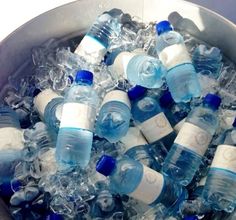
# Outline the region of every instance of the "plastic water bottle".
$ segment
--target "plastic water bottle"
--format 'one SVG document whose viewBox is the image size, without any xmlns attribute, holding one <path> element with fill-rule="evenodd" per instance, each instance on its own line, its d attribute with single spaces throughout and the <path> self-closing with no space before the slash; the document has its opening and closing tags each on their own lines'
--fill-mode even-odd
<svg viewBox="0 0 236 220">
<path fill-rule="evenodd" d="M 105 176 L 109 176 L 111 190 L 122 195 L 127 195 L 143 202 L 149 205 L 154 206 L 159 203 L 161 203 L 165 206 L 173 210 L 180 205 L 187 195 L 187 191 L 179 185 L 175 183 L 167 177 L 143 165 L 137 161 L 124 157 L 118 160 L 104 154 L 99 160 L 96 166 L 97 171 Z"/>
<path fill-rule="evenodd" d="M 0 164 L 0 183 L 10 181 L 14 173 L 15 167 L 15 166 L 19 161 L 21 157 L 21 152 L 24 147 L 23 138 L 23 133 L 21 129 L 19 119 L 17 115 L 10 107 L 6 106 L 1 106 L 0 109 Z"/>
<path fill-rule="evenodd" d="M 63 107 L 61 120 L 60 127 L 57 139 L 56 148 L 56 159 L 59 164 L 62 168 L 65 167 L 65 168 L 78 165 L 83 168 L 89 163 L 92 144 L 93 136 L 93 130 L 96 113 L 96 109 L 98 104 L 98 97 L 96 93 L 92 87 L 93 79 L 93 75 L 90 71 L 82 70 L 77 73 L 74 85 L 68 90 L 65 96 L 65 102 Z"/>
<path fill-rule="evenodd" d="M 154 96 L 146 94 L 146 89 L 140 86 L 136 86 L 128 91 L 128 96 L 132 102 L 132 106 L 131 110 L 132 116 L 135 122 L 138 126 L 147 140 L 149 144 L 159 141 L 163 142 L 165 146 L 170 148 L 176 136 L 176 135 L 164 113 L 162 111 L 157 100 Z"/>
<path fill-rule="evenodd" d="M 202 158 L 205 153 L 218 126 L 218 110 L 221 100 L 217 95 L 207 94 L 203 101 L 203 105 L 195 108 L 190 112 L 186 120 L 178 134 L 164 162 L 162 170 L 163 172 L 174 180 L 185 186 L 190 183 L 195 173 L 199 167 L 201 163 Z"/>
<path fill-rule="evenodd" d="M 191 110 L 190 107 L 189 103 L 175 103 L 169 91 L 167 91 L 160 97 L 159 101 L 160 105 L 164 111 L 164 113 L 172 126 L 176 133 L 178 133 L 182 126 L 185 121 L 186 117 L 190 111 Z"/>
<path fill-rule="evenodd" d="M 227 212 L 231 212 L 235 209 L 236 205 L 236 194 L 235 190 L 236 184 L 236 156 L 235 158 L 236 152 L 236 117 L 233 124 L 233 128 L 225 131 L 225 135 L 221 145 L 218 145 L 214 158 L 209 171 L 203 193 L 203 197 L 206 201 L 206 202 L 210 204 L 213 209 L 218 210 L 223 210 Z"/>
<path fill-rule="evenodd" d="M 113 37 L 119 35 L 119 34 L 121 30 L 121 25 L 118 18 L 123 12 L 118 9 L 114 9 L 107 12 L 105 12 L 97 18 L 90 29 L 84 37 L 77 48 L 76 47 L 75 53 L 82 57 L 88 62 L 94 64 L 99 64 L 102 60 L 107 51 L 108 45 L 109 47 L 110 39 Z"/>
<path fill-rule="evenodd" d="M 124 151 L 125 155 L 126 155 L 135 160 L 138 161 L 148 167 L 157 171 L 160 171 L 161 167 L 161 166 L 150 153 L 149 150 L 150 146 L 142 134 L 140 130 L 136 127 L 130 127 L 125 137 L 123 137 L 120 141 L 124 146 L 125 150 Z"/>
<path fill-rule="evenodd" d="M 100 109 L 96 124 L 96 132 L 98 136 L 106 138 L 109 142 L 113 143 L 118 141 L 124 136 L 125 136 L 129 128 L 129 126 L 131 115 L 130 111 L 131 107 L 130 102 L 128 96 L 126 92 L 121 90 L 114 90 L 112 91 L 107 93 L 104 99 Z"/>
<path fill-rule="evenodd" d="M 123 75 L 131 84 L 136 85 L 140 85 L 147 88 L 159 88 L 163 85 L 164 81 L 164 78 L 166 74 L 166 70 L 159 59 L 155 58 L 139 52 L 140 53 L 134 52 L 120 52 L 115 59 L 112 67 L 117 74 L 125 74 Z"/>
<path fill-rule="evenodd" d="M 167 69 L 166 81 L 172 96 L 175 102 L 188 102 L 193 97 L 200 97 L 201 93 L 200 85 L 198 81 L 197 75 L 186 47 L 184 43 L 183 37 L 177 32 L 173 31 L 173 29 L 168 21 L 163 21 L 155 25 L 158 36 L 157 43 L 157 52 L 159 57 L 163 64 Z"/>
<path fill-rule="evenodd" d="M 56 132 L 58 132 L 60 123 L 62 107 L 63 105 L 64 98 L 60 96 L 52 90 L 51 89 L 47 89 L 42 91 L 34 97 L 34 105 L 39 114 L 40 118 L 46 123 L 49 128 Z"/>
</svg>

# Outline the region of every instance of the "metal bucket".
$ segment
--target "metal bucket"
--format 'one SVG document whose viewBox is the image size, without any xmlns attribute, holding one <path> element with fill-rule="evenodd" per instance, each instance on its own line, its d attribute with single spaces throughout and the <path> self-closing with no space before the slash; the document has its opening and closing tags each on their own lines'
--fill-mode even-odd
<svg viewBox="0 0 236 220">
<path fill-rule="evenodd" d="M 226 56 L 236 63 L 236 46 L 235 42 L 236 36 L 236 27 L 234 24 L 223 17 L 207 9 L 194 4 L 179 0 L 129 0 L 125 1 L 113 0 L 81 0 L 64 5 L 47 12 L 33 19 L 17 29 L 1 42 L 0 47 L 0 88 L 2 89 L 7 80 L 8 76 L 17 71 L 21 67 L 23 63 L 30 59 L 31 52 L 31 48 L 40 45 L 51 37 L 62 38 L 68 36 L 73 36 L 85 33 L 98 14 L 106 10 L 113 8 L 120 8 L 126 13 L 130 13 L 131 15 L 140 17 L 144 22 L 155 21 L 159 21 L 165 19 L 169 19 L 175 28 L 183 29 L 200 39 L 212 45 L 220 48 Z"/>
</svg>

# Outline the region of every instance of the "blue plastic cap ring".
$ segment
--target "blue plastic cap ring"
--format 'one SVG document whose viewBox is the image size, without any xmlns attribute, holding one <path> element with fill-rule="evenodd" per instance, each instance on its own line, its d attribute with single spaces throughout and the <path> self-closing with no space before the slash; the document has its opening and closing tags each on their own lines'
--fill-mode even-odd
<svg viewBox="0 0 236 220">
<path fill-rule="evenodd" d="M 160 98 L 159 100 L 160 104 L 160 106 L 166 108 L 170 105 L 174 103 L 174 101 L 172 97 L 170 92 L 168 91 L 166 91 Z"/>
<path fill-rule="evenodd" d="M 207 104 L 211 107 L 216 110 L 217 109 L 218 109 L 221 103 L 221 98 L 218 96 L 214 94 L 209 94 L 211 93 L 207 94 L 204 98 L 203 103 Z"/>
<path fill-rule="evenodd" d="M 158 23 L 157 23 L 155 27 L 156 27 L 156 31 L 158 35 L 160 35 L 165 32 L 170 31 L 174 30 L 173 29 L 170 22 L 166 20 L 165 20 L 163 21 L 162 21 Z"/>
<path fill-rule="evenodd" d="M 93 82 L 93 73 L 89 71 L 85 70 L 79 70 L 76 75 L 75 80 L 76 83 L 81 82 L 91 85 Z"/>
<path fill-rule="evenodd" d="M 134 100 L 140 97 L 145 94 L 145 93 L 147 90 L 147 88 L 137 85 L 133 87 L 134 88 L 129 89 L 128 94 L 128 96 L 130 100 Z"/>
<path fill-rule="evenodd" d="M 109 176 L 115 168 L 116 166 L 116 160 L 112 157 L 107 155 L 103 155 L 99 160 L 96 165 L 96 171 L 100 173 L 105 176 Z"/>
<path fill-rule="evenodd" d="M 236 116 L 232 125 L 234 127 L 236 127 Z"/>
</svg>

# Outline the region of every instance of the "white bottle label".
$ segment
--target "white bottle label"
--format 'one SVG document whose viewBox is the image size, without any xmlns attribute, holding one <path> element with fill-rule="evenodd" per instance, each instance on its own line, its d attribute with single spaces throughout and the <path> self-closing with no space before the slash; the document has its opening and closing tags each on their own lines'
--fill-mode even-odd
<svg viewBox="0 0 236 220">
<path fill-rule="evenodd" d="M 129 62 L 133 57 L 137 55 L 136 53 L 125 52 L 121 52 L 115 59 L 113 64 L 112 67 L 113 69 L 117 74 L 122 76 L 127 79 L 127 67 Z"/>
<path fill-rule="evenodd" d="M 147 120 L 139 125 L 142 132 L 149 143 L 152 143 L 166 136 L 172 132 L 173 130 L 169 122 L 163 112 L 162 112 Z"/>
<path fill-rule="evenodd" d="M 228 170 L 236 173 L 236 146 L 226 145 L 219 145 L 217 148 L 214 158 L 212 163 L 211 168 L 219 168 Z"/>
<path fill-rule="evenodd" d="M 19 129 L 12 127 L 3 127 L 5 128 L 0 128 L 0 151 L 15 150 L 21 150 L 24 148 L 23 137 L 23 131 Z M 0 154 L 1 156 L 1 152 Z"/>
<path fill-rule="evenodd" d="M 53 101 L 51 100 L 55 98 L 62 97 L 60 96 L 52 90 L 50 89 L 45 89 L 45 90 L 39 93 L 34 99 L 34 105 L 39 114 L 41 119 L 43 119 L 44 115 L 44 112 L 46 107 L 50 101 Z"/>
<path fill-rule="evenodd" d="M 186 119 L 185 117 L 184 119 L 183 119 L 175 125 L 173 129 L 174 129 L 176 133 L 180 133 L 179 132 L 181 129 Z"/>
<path fill-rule="evenodd" d="M 103 100 L 103 101 L 102 105 L 106 104 L 108 102 L 113 101 L 117 101 L 121 102 L 125 104 L 130 108 L 131 108 L 131 106 L 127 93 L 123 91 L 119 90 L 113 90 L 115 91 L 108 92 L 105 96 Z"/>
<path fill-rule="evenodd" d="M 201 156 L 203 156 L 205 153 L 212 138 L 212 135 L 206 131 L 199 127 L 190 123 L 186 122 L 185 122 L 182 127 L 175 140 L 174 143 L 181 145 L 195 152 Z"/>
<path fill-rule="evenodd" d="M 85 35 L 79 45 L 74 52 L 76 54 L 84 58 L 88 62 L 93 64 L 97 64 L 100 63 L 106 53 L 107 50 L 106 49 L 101 43 L 92 37 Z"/>
<path fill-rule="evenodd" d="M 151 204 L 152 203 L 158 198 L 161 193 L 164 183 L 164 179 L 163 175 L 145 166 L 143 166 L 143 175 L 141 180 L 137 188 L 131 193 L 128 195 L 134 198 L 142 201 L 147 204 Z"/>
<path fill-rule="evenodd" d="M 146 140 L 139 129 L 136 127 L 130 127 L 126 135 L 127 136 L 122 137 L 120 141 L 125 145 L 125 149 L 126 151 L 133 147 L 137 146 L 146 145 L 148 144 Z"/>
<path fill-rule="evenodd" d="M 75 128 L 79 128 L 88 130 L 92 131 L 94 127 L 94 123 L 96 115 L 96 110 L 93 108 L 87 105 L 79 103 L 66 103 L 63 105 L 62 116 L 60 126 L 60 128 L 67 127 Z"/>
<path fill-rule="evenodd" d="M 186 46 L 183 44 L 177 44 L 166 47 L 159 55 L 159 57 L 163 64 L 167 69 L 168 70 L 172 68 L 177 65 L 185 63 L 191 63 L 191 59 L 187 50 Z"/>
</svg>

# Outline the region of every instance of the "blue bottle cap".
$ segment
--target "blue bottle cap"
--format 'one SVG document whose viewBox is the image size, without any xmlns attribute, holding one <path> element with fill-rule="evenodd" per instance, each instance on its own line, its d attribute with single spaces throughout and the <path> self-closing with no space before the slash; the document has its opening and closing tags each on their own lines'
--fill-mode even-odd
<svg viewBox="0 0 236 220">
<path fill-rule="evenodd" d="M 85 83 L 89 85 L 91 85 L 93 82 L 93 73 L 89 71 L 85 70 L 79 70 L 76 75 L 75 80 L 76 83 L 81 82 Z"/>
<path fill-rule="evenodd" d="M 165 20 L 163 21 L 162 21 L 158 23 L 157 23 L 155 27 L 156 27 L 156 31 L 158 35 L 160 35 L 165 32 L 170 31 L 174 30 L 173 29 L 169 21 Z"/>
<path fill-rule="evenodd" d="M 232 125 L 234 127 L 236 127 L 236 116 Z"/>
<path fill-rule="evenodd" d="M 52 212 L 46 216 L 46 220 L 63 220 L 64 219 L 62 215 Z"/>
<path fill-rule="evenodd" d="M 159 102 L 160 102 L 160 106 L 165 108 L 174 103 L 174 101 L 172 97 L 170 92 L 168 91 L 167 91 L 160 97 Z"/>
<path fill-rule="evenodd" d="M 105 176 L 109 176 L 115 168 L 116 166 L 116 160 L 112 157 L 107 155 L 103 155 L 99 160 L 96 165 L 96 171 L 104 175 Z"/>
<path fill-rule="evenodd" d="M 138 85 L 134 86 L 133 88 L 129 89 L 128 94 L 128 96 L 130 100 L 134 100 L 140 97 L 145 94 L 145 93 L 147 90 L 146 88 Z"/>
<path fill-rule="evenodd" d="M 211 93 L 207 94 L 204 98 L 203 103 L 207 104 L 211 107 L 216 110 L 218 109 L 221 103 L 221 98 L 218 96 L 214 94 L 209 94 Z"/>
</svg>

